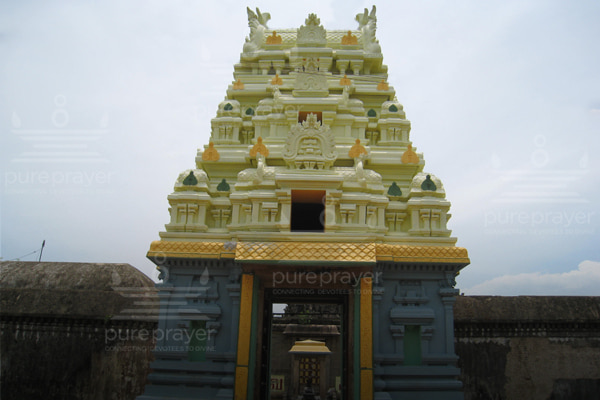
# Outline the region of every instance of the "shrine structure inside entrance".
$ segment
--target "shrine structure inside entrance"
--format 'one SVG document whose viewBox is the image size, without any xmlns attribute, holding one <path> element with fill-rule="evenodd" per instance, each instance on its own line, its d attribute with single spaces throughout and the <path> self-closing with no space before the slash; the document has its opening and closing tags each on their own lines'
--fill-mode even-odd
<svg viewBox="0 0 600 400">
<path fill-rule="evenodd" d="M 168 196 L 170 220 L 159 240 L 152 243 L 148 255 L 160 271 L 159 295 L 161 304 L 155 358 L 145 391 L 138 399 L 297 399 L 301 398 L 340 399 L 463 399 L 454 347 L 453 314 L 456 274 L 469 263 L 466 249 L 458 247 L 447 226 L 450 205 L 439 177 L 424 171 L 424 158 L 410 139 L 410 124 L 390 82 L 375 31 L 375 7 L 356 15 L 357 29 L 326 30 L 312 13 L 298 29 L 269 29 L 270 14 L 248 9 L 250 32 L 234 70 L 234 78 L 211 123 L 211 139 L 197 154 L 194 167 L 179 174 L 173 192 Z"/>
</svg>

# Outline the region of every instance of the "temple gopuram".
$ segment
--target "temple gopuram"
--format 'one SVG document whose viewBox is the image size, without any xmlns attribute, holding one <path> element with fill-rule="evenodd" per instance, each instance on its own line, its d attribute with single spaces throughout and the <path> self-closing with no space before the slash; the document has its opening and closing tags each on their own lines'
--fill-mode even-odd
<svg viewBox="0 0 600 400">
<path fill-rule="evenodd" d="M 180 174 L 168 199 L 170 218 L 158 241 L 152 242 L 148 255 L 160 272 L 158 288 L 160 311 L 152 369 L 142 399 L 359 399 L 363 400 L 464 399 L 454 344 L 453 306 L 459 293 L 454 278 L 470 262 L 466 249 L 458 247 L 447 226 L 450 205 L 439 177 L 425 170 L 424 156 L 411 140 L 411 124 L 390 83 L 376 34 L 376 7 L 357 14 L 355 30 L 325 30 L 316 14 L 310 14 L 298 29 L 271 29 L 269 13 L 248 9 L 249 33 L 225 96 L 211 122 L 210 141 L 199 148 L 193 167 Z"/>
</svg>

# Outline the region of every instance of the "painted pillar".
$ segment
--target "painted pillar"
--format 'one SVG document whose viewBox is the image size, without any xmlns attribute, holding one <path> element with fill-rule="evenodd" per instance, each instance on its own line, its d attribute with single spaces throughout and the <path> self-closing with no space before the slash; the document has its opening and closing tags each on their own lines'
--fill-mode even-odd
<svg viewBox="0 0 600 400">
<path fill-rule="evenodd" d="M 372 303 L 372 278 L 366 277 L 361 279 L 360 284 L 360 400 L 373 400 L 373 326 Z"/>
<path fill-rule="evenodd" d="M 249 274 L 243 274 L 242 277 L 240 301 L 240 312 L 237 347 L 237 356 L 235 374 L 234 400 L 246 400 L 248 394 L 250 351 L 251 341 L 252 315 L 254 276 Z"/>
</svg>

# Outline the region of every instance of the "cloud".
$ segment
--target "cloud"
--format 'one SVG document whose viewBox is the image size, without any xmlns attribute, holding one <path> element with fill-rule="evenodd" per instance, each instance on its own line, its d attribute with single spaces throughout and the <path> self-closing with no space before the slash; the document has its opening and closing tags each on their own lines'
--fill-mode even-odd
<svg viewBox="0 0 600 400">
<path fill-rule="evenodd" d="M 539 272 L 500 276 L 476 285 L 463 291 L 468 295 L 565 295 L 600 296 L 600 262 L 586 260 L 580 263 L 577 269 L 562 273 L 543 274 Z"/>
</svg>

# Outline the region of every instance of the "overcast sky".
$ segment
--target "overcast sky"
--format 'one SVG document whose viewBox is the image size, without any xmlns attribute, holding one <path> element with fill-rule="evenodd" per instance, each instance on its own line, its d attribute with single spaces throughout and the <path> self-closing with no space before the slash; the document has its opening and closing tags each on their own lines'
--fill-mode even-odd
<svg viewBox="0 0 600 400">
<path fill-rule="evenodd" d="M 372 3 L 335 0 L 242 3 L 231 1 L 19 1 L 0 1 L 0 256 L 4 259 L 38 260 L 41 243 L 46 240 L 43 261 L 128 262 L 155 279 L 154 265 L 144 257 L 150 244 L 169 221 L 167 198 L 180 171 L 193 167 L 196 149 L 208 143 L 211 121 L 224 94 L 248 33 L 246 5 L 271 13 L 270 29 L 300 27 L 309 13 L 315 11 L 326 29 L 356 29 L 355 15 Z M 468 249 L 472 262 L 458 278 L 458 287 L 467 294 L 600 295 L 600 23 L 600 3 L 596 0 L 560 1 L 556 0 L 448 1 L 391 1 L 377 3 L 378 35 L 390 81 L 412 124 L 411 141 L 426 160 L 425 170 L 440 177 L 452 206 L 449 226 L 459 245 Z"/>
</svg>

